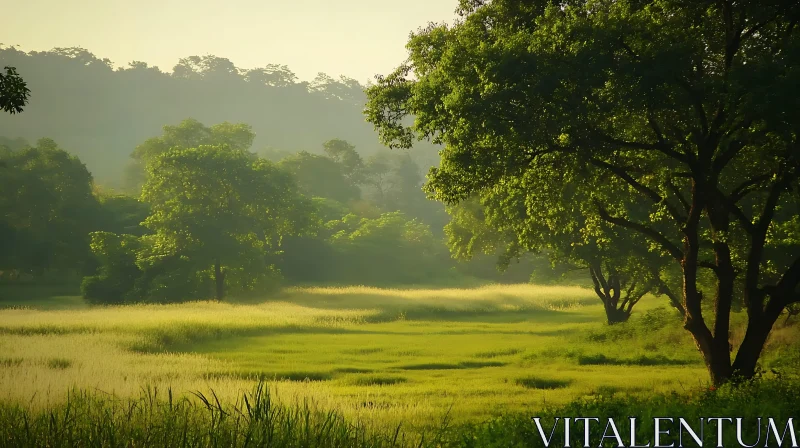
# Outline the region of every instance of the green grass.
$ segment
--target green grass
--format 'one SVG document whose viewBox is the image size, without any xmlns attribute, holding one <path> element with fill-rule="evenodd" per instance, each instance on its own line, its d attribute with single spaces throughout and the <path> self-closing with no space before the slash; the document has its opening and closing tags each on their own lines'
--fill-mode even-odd
<svg viewBox="0 0 800 448">
<path fill-rule="evenodd" d="M 644 399 L 628 396 L 605 395 L 580 399 L 563 406 L 553 406 L 531 413 L 515 412 L 477 423 L 440 421 L 421 433 L 408 431 L 401 425 L 391 428 L 370 428 L 348 420 L 338 411 L 324 410 L 307 401 L 290 407 L 278 402 L 262 382 L 232 402 L 221 400 L 214 391 L 192 393 L 194 399 L 175 397 L 170 388 L 166 392 L 145 386 L 138 396 L 119 399 L 96 392 L 70 391 L 66 400 L 45 410 L 32 410 L 22 405 L 0 402 L 0 447 L 146 446 L 151 447 L 234 447 L 265 446 L 281 448 L 296 447 L 336 447 L 497 448 L 542 446 L 539 434 L 530 417 L 539 417 L 544 428 L 553 428 L 553 446 L 563 446 L 564 428 L 555 418 L 587 416 L 599 416 L 599 423 L 590 426 L 589 439 L 595 443 L 605 434 L 603 422 L 612 417 L 617 424 L 623 441 L 632 440 L 629 428 L 625 423 L 631 415 L 638 417 L 635 439 L 649 446 L 654 437 L 653 417 L 682 417 L 700 436 L 704 446 L 717 446 L 717 430 L 701 430 L 697 422 L 710 416 L 735 416 L 743 418 L 742 432 L 738 435 L 734 424 L 723 426 L 723 439 L 731 444 L 736 436 L 751 442 L 757 440 L 770 447 L 767 432 L 757 429 L 758 419 L 767 416 L 776 420 L 781 430 L 789 417 L 796 417 L 796 404 L 800 399 L 800 385 L 797 381 L 773 377 L 719 389 L 651 396 Z M 566 386 L 561 380 L 528 377 L 518 381 L 527 387 L 539 389 L 552 389 Z M 570 430 L 570 446 L 583 446 L 583 428 Z M 662 446 L 676 446 L 676 431 L 661 435 Z M 363 401 L 360 406 L 375 411 L 382 409 L 380 402 Z M 382 382 L 377 387 L 391 387 L 396 381 Z M 599 446 L 614 447 L 612 440 L 605 440 Z M 371 381 L 362 385 L 377 386 Z"/>
<path fill-rule="evenodd" d="M 176 396 L 196 400 L 190 392 L 213 389 L 223 404 L 232 404 L 260 381 L 267 381 L 273 401 L 292 408 L 311 401 L 322 412 L 335 411 L 337 416 L 381 434 L 401 426 L 411 435 L 436 430 L 445 417 L 455 424 L 478 423 L 503 414 L 529 413 L 591 397 L 628 396 L 644 398 L 658 394 L 706 389 L 708 375 L 690 337 L 662 300 L 647 297 L 638 305 L 631 322 L 613 327 L 605 326 L 602 307 L 590 289 L 513 285 L 462 289 L 293 288 L 258 302 L 234 303 L 197 302 L 184 304 L 86 308 L 82 305 L 52 309 L 40 304 L 27 309 L 9 308 L 0 311 L 0 403 L 17 404 L 34 412 L 65 402 L 68 391 L 75 388 L 124 399 L 138 396 L 144 386 L 173 391 Z M 776 329 L 764 356 L 764 365 L 790 371 L 798 360 L 798 327 Z M 735 315 L 733 337 L 740 338 L 744 315 Z"/>
<path fill-rule="evenodd" d="M 706 389 L 687 392 L 653 395 L 646 397 L 616 395 L 612 393 L 579 399 L 565 405 L 527 413 L 512 413 L 477 424 L 465 424 L 453 430 L 444 445 L 452 447 L 501 448 L 542 446 L 541 438 L 531 416 L 541 417 L 541 424 L 549 437 L 556 418 L 598 416 L 600 423 L 589 426 L 591 446 L 596 446 L 603 436 L 608 418 L 612 418 L 619 426 L 620 436 L 625 443 L 631 440 L 629 418 L 634 416 L 638 421 L 635 438 L 638 445 L 652 446 L 655 439 L 653 417 L 684 418 L 699 435 L 705 447 L 718 446 L 716 423 L 709 424 L 704 431 L 700 431 L 699 420 L 714 417 L 742 417 L 742 440 L 747 444 L 760 446 L 777 446 L 774 437 L 767 441 L 766 418 L 773 418 L 782 433 L 788 418 L 797 418 L 797 404 L 800 400 L 800 384 L 797 379 L 790 380 L 773 377 L 736 386 L 728 385 L 716 391 Z M 737 424 L 723 424 L 723 446 L 740 446 L 737 442 Z M 680 446 L 675 425 L 665 424 L 662 429 L 672 430 L 666 435 L 662 433 L 660 446 Z M 584 446 L 584 431 L 582 424 L 570 432 L 570 446 Z M 564 446 L 564 423 L 556 425 L 551 446 Z M 698 446 L 684 432 L 684 446 Z M 610 447 L 618 446 L 613 439 L 606 439 L 601 446 Z M 763 419 L 760 431 L 757 427 L 759 418 Z M 787 432 L 787 440 L 792 441 Z"/>
<path fill-rule="evenodd" d="M 22 406 L 6 403 L 0 405 L 0 447 L 73 447 L 77 446 L 226 447 L 268 446 L 278 448 L 301 447 L 395 447 L 415 445 L 398 429 L 393 433 L 380 433 L 352 424 L 333 411 L 320 411 L 307 403 L 302 406 L 288 407 L 275 403 L 263 382 L 231 404 L 223 404 L 213 392 L 207 394 L 195 393 L 196 400 L 176 399 L 170 390 L 160 395 L 157 389 L 145 389 L 141 395 L 123 400 L 115 400 L 97 395 L 71 391 L 66 401 L 45 412 L 32 412 Z M 421 445 L 428 446 L 420 438 Z"/>
</svg>

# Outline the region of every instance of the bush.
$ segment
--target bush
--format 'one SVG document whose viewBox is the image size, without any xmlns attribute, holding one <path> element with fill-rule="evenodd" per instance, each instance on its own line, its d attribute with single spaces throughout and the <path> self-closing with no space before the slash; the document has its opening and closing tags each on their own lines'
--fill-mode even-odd
<svg viewBox="0 0 800 448">
<path fill-rule="evenodd" d="M 119 287 L 114 281 L 107 276 L 96 275 L 85 277 L 81 283 L 81 294 L 88 303 L 93 304 L 120 304 L 125 302 L 124 297 L 128 291 Z"/>
<path fill-rule="evenodd" d="M 136 252 L 142 246 L 138 237 L 131 235 L 119 235 L 108 232 L 92 232 L 91 237 L 91 248 L 100 265 L 97 275 L 85 277 L 81 284 L 81 293 L 86 301 L 93 304 L 121 304 L 130 301 L 132 291 L 137 280 L 141 277 L 142 273 L 136 264 Z"/>
</svg>

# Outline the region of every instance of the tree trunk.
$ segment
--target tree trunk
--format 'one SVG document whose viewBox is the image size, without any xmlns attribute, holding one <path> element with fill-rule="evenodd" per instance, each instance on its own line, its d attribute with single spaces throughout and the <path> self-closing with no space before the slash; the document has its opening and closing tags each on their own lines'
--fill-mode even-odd
<svg viewBox="0 0 800 448">
<path fill-rule="evenodd" d="M 630 316 L 632 306 L 626 309 L 624 302 L 622 307 L 618 307 L 621 289 L 619 279 L 612 275 L 607 280 L 603 274 L 601 265 L 598 263 L 593 263 L 590 267 L 589 271 L 594 285 L 594 289 L 597 295 L 603 303 L 607 319 L 607 324 L 612 325 L 624 322 L 628 320 Z"/>
<path fill-rule="evenodd" d="M 784 328 L 785 327 L 789 326 L 790 323 L 793 317 L 799 314 L 800 314 L 800 307 L 796 308 L 788 308 L 787 310 L 787 314 L 786 318 L 783 323 Z"/>
<path fill-rule="evenodd" d="M 725 347 L 725 354 L 720 354 L 720 344 L 714 341 L 715 337 L 706 324 L 702 312 L 703 293 L 697 287 L 699 261 L 699 223 L 702 212 L 705 207 L 704 187 L 696 180 L 692 181 L 692 203 L 688 220 L 682 231 L 684 235 L 684 248 L 681 263 L 683 274 L 683 288 L 684 306 L 686 313 L 683 327 L 691 333 L 698 349 L 701 353 L 711 378 L 712 384 L 719 385 L 727 381 L 730 377 L 731 366 L 722 362 L 725 358 L 729 359 L 730 355 L 727 343 Z M 724 335 L 726 342 L 728 334 Z"/>
<path fill-rule="evenodd" d="M 749 322 L 746 334 L 739 348 L 733 368 L 735 375 L 744 379 L 752 378 L 755 374 L 757 363 L 772 327 L 772 322 Z"/>
<path fill-rule="evenodd" d="M 215 284 L 216 300 L 221 301 L 224 297 L 224 280 L 225 274 L 221 267 L 220 260 L 216 258 L 215 265 Z"/>
<path fill-rule="evenodd" d="M 780 304 L 781 300 L 777 297 L 771 297 L 764 311 L 758 315 L 750 314 L 748 321 L 748 326 L 743 340 L 738 350 L 733 366 L 733 371 L 734 375 L 747 379 L 752 378 L 755 373 L 758 361 L 765 344 L 774 325 L 782 312 L 784 307 Z"/>
<path fill-rule="evenodd" d="M 658 282 L 658 293 L 666 295 L 670 301 L 670 305 L 678 311 L 680 315 L 685 317 L 686 311 L 680 299 L 669 287 L 664 281 L 659 279 Z"/>
<path fill-rule="evenodd" d="M 605 306 L 605 310 L 608 324 L 612 325 L 625 322 L 630 318 L 630 313 L 626 312 L 626 310 L 621 309 L 610 306 Z"/>
</svg>

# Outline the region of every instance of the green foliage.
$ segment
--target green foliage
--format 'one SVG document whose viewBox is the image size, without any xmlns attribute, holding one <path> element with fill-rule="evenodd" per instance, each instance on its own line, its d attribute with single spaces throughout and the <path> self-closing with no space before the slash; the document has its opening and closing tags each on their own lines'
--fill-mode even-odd
<svg viewBox="0 0 800 448">
<path fill-rule="evenodd" d="M 140 255 L 140 266 L 154 267 L 162 260 L 175 256 L 189 261 L 196 272 L 207 270 L 216 264 L 215 279 L 222 282 L 220 269 L 227 269 L 228 284 L 239 290 L 250 290 L 270 279 L 270 266 L 266 265 L 266 256 L 277 251 L 283 236 L 300 234 L 310 225 L 311 204 L 299 195 L 290 176 L 264 159 L 254 159 L 243 150 L 224 146 L 201 146 L 190 149 L 172 149 L 150 161 L 148 165 L 148 180 L 143 189 L 142 199 L 152 205 L 152 213 L 143 223 L 153 234 L 142 237 L 148 242 L 146 252 Z"/>
<path fill-rule="evenodd" d="M 355 183 L 353 183 L 347 175 L 345 166 L 330 157 L 312 154 L 303 151 L 294 155 L 284 158 L 278 163 L 279 167 L 293 174 L 302 192 L 308 196 L 326 198 L 345 203 L 360 198 L 360 191 Z"/>
<path fill-rule="evenodd" d="M 452 264 L 448 262 L 443 245 L 434 238 L 429 226 L 416 219 L 410 219 L 401 212 L 382 213 L 376 218 L 359 217 L 353 213 L 325 222 L 315 238 L 308 237 L 287 239 L 278 266 L 290 282 L 313 283 L 326 282 L 340 284 L 387 285 L 436 283 L 449 275 Z"/>
<path fill-rule="evenodd" d="M 89 303 L 98 304 L 119 304 L 137 300 L 133 292 L 136 281 L 141 276 L 141 272 L 136 264 L 137 254 L 141 249 L 142 242 L 136 236 L 124 234 L 120 235 L 109 232 L 92 232 L 90 248 L 97 258 L 100 266 L 97 275 L 84 277 L 81 286 L 81 292 L 83 296 Z"/>
<path fill-rule="evenodd" d="M 130 152 L 148 138 L 156 135 L 165 123 L 174 124 L 186 117 L 195 117 L 204 123 L 245 122 L 251 125 L 257 137 L 254 148 L 273 147 L 294 152 L 298 149 L 319 148 L 319 143 L 339 134 L 363 150 L 373 152 L 379 148 L 374 132 L 364 121 L 361 112 L 364 103 L 363 86 L 351 80 L 334 79 L 312 86 L 306 82 L 300 82 L 292 71 L 284 65 L 268 64 L 246 70 L 219 56 L 186 57 L 173 72 L 170 67 L 154 67 L 138 60 L 118 68 L 82 48 L 24 52 L 14 47 L 0 45 L 0 69 L 5 65 L 17 67 L 29 86 L 34 86 L 35 107 L 28 107 L 20 115 L 0 117 L 0 135 L 31 138 L 46 135 L 71 148 L 86 164 L 99 182 L 119 188 L 141 186 L 143 179 L 124 186 L 124 167 L 130 160 Z M 358 101 L 342 100 L 334 97 L 350 98 Z"/>
<path fill-rule="evenodd" d="M 7 150 L 13 152 L 18 151 L 30 146 L 26 139 L 20 138 L 12 139 L 4 136 L 0 136 L 0 151 L 5 151 Z"/>
<path fill-rule="evenodd" d="M 106 193 L 102 191 L 96 194 L 100 205 L 100 212 L 98 218 L 102 228 L 107 231 L 120 234 L 129 234 L 139 236 L 144 234 L 145 228 L 140 225 L 150 213 L 149 205 L 140 201 L 135 197 L 129 196 L 124 194 Z"/>
<path fill-rule="evenodd" d="M 498 269 L 506 270 L 513 259 L 518 260 L 525 252 L 536 254 L 540 258 L 549 258 L 550 266 L 538 265 L 531 278 L 540 283 L 552 282 L 561 275 L 582 273 L 592 280 L 597 295 L 607 307 L 607 321 L 611 323 L 627 320 L 635 304 L 647 293 L 667 294 L 676 308 L 682 309 L 670 287 L 666 272 L 668 259 L 648 252 L 645 238 L 619 232 L 607 225 L 599 230 L 600 234 L 589 234 L 579 230 L 587 227 L 587 218 L 592 212 L 584 207 L 589 200 L 578 196 L 579 189 L 574 184 L 563 190 L 548 188 L 557 180 L 540 171 L 534 176 L 527 176 L 521 181 L 509 179 L 500 186 L 481 193 L 479 198 L 472 198 L 446 207 L 452 219 L 445 228 L 450 250 L 455 259 L 470 260 L 477 254 L 498 255 Z"/>
<path fill-rule="evenodd" d="M 325 222 L 338 220 L 351 213 L 351 210 L 343 203 L 323 197 L 313 197 L 312 199 L 316 212 L 318 218 Z"/>
<path fill-rule="evenodd" d="M 23 107 L 27 104 L 30 92 L 25 81 L 17 74 L 15 67 L 11 67 L 5 66 L 5 74 L 0 73 L 0 110 L 13 114 L 23 112 Z"/>
<path fill-rule="evenodd" d="M 400 211 L 411 217 L 418 218 L 430 225 L 437 236 L 441 235 L 441 230 L 447 221 L 447 216 L 441 204 L 428 200 L 422 190 L 422 179 L 420 166 L 411 157 L 409 153 L 398 153 L 382 152 L 367 158 L 362 172 L 361 183 L 364 190 L 364 197 L 384 212 Z"/>
<path fill-rule="evenodd" d="M 162 153 L 151 153 L 147 160 L 147 183 L 143 186 L 142 202 L 123 196 L 110 196 L 103 199 L 104 208 L 117 219 L 116 228 L 139 230 L 139 236 L 102 232 L 93 234 L 92 250 L 100 263 L 99 274 L 84 279 L 82 290 L 87 300 L 94 303 L 122 303 L 142 301 L 164 303 L 205 298 L 214 295 L 221 300 L 226 287 L 237 294 L 276 286 L 279 274 L 269 260 L 278 254 L 284 237 L 302 235 L 314 225 L 313 204 L 298 193 L 290 174 L 278 168 L 266 160 L 254 157 L 242 147 L 202 146 L 184 149 L 177 146 Z M 136 220 L 142 220 L 140 229 Z"/>
<path fill-rule="evenodd" d="M 428 226 L 415 219 L 409 220 L 402 212 L 391 212 L 374 219 L 364 218 L 359 219 L 354 215 L 350 214 L 337 221 L 331 221 L 325 224 L 326 231 L 331 232 L 331 244 L 341 255 L 342 259 L 336 279 L 341 282 L 356 282 L 364 284 L 424 283 L 441 275 L 446 266 L 438 262 L 442 247 L 435 240 Z"/>
<path fill-rule="evenodd" d="M 173 148 L 186 149 L 205 145 L 216 146 L 225 145 L 235 151 L 247 151 L 252 145 L 255 135 L 250 126 L 245 124 L 236 124 L 225 122 L 208 127 L 196 120 L 189 118 L 174 126 L 169 125 L 163 126 L 163 132 L 161 136 L 147 139 L 144 143 L 138 145 L 131 155 L 132 160 L 126 169 L 127 181 L 127 189 L 138 192 L 145 181 L 145 165 L 151 160 Z"/>
<path fill-rule="evenodd" d="M 4 249 L 0 254 L 0 269 L 15 269 L 40 274 L 52 269 L 81 270 L 88 261 L 88 233 L 99 226 L 95 221 L 98 205 L 92 193 L 92 176 L 78 158 L 59 148 L 55 142 L 49 139 L 40 139 L 35 147 L 27 147 L 14 151 L 0 151 L 0 240 Z"/>
<path fill-rule="evenodd" d="M 663 1 L 633 2 L 461 2 L 463 19 L 452 25 L 432 25 L 411 35 L 407 62 L 369 88 L 366 116 L 389 147 L 409 148 L 417 138 L 445 145 L 440 166 L 430 171 L 427 192 L 450 205 L 476 196 L 497 210 L 495 224 L 508 223 L 524 248 L 566 236 L 558 245 L 571 258 L 585 259 L 585 249 L 613 259 L 635 248 L 635 255 L 622 270 L 606 263 L 601 270 L 641 286 L 662 275 L 662 265 L 682 272 L 683 298 L 671 300 L 686 310 L 686 327 L 696 340 L 715 383 L 722 383 L 736 373 L 752 376 L 770 330 L 785 307 L 800 300 L 800 263 L 796 219 L 800 181 L 800 161 L 797 157 L 798 109 L 780 98 L 795 97 L 800 81 L 800 29 L 796 28 L 798 5 L 761 1 L 738 3 Z M 753 322 L 733 360 L 729 337 L 729 312 L 744 302 Z M 702 312 L 708 295 L 714 295 L 716 319 L 707 322 Z M 703 292 L 700 271 L 712 270 L 712 288 Z M 603 280 L 595 274 L 598 290 L 610 291 Z M 629 266 L 647 268 L 644 272 L 630 271 Z"/>
<path fill-rule="evenodd" d="M 323 143 L 323 149 L 328 156 L 343 167 L 343 173 L 352 183 L 358 183 L 361 179 L 363 167 L 363 161 L 360 155 L 355 151 L 355 147 L 346 141 L 339 139 L 333 139 Z"/>
</svg>

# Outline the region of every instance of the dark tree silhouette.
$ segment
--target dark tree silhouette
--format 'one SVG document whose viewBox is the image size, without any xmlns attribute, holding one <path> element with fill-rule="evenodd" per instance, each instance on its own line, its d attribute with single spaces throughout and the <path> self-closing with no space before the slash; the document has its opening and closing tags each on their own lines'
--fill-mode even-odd
<svg viewBox="0 0 800 448">
<path fill-rule="evenodd" d="M 28 101 L 30 92 L 25 81 L 18 74 L 15 67 L 5 66 L 5 74 L 0 73 L 0 109 L 6 112 L 13 114 L 22 112 Z"/>
</svg>

